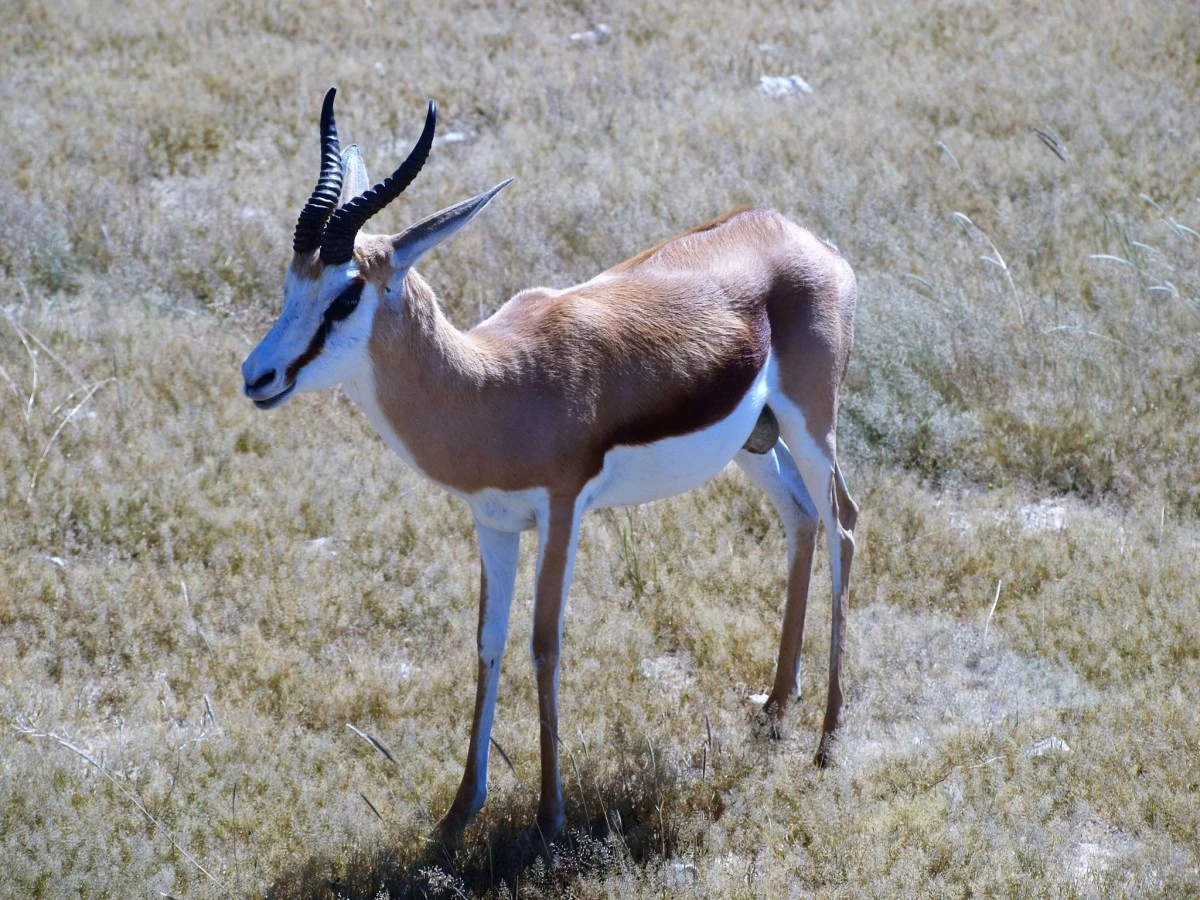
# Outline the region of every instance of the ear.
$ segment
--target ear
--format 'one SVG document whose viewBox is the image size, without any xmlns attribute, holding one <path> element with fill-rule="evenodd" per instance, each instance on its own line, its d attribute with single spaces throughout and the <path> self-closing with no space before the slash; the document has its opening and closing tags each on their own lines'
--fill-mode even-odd
<svg viewBox="0 0 1200 900">
<path fill-rule="evenodd" d="M 343 184 L 337 207 L 342 207 L 351 200 L 367 191 L 371 187 L 362 156 L 357 145 L 350 145 L 341 153 L 341 163 L 343 174 Z"/>
<path fill-rule="evenodd" d="M 410 268 L 424 255 L 438 244 L 453 235 L 485 207 L 489 201 L 514 179 L 510 178 L 478 196 L 442 210 L 412 226 L 391 238 L 393 253 L 393 267 L 398 270 Z"/>
</svg>

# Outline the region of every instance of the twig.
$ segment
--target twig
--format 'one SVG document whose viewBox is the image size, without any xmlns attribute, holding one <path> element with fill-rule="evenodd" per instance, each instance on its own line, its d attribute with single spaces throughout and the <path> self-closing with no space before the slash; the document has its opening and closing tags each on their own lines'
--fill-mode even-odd
<svg viewBox="0 0 1200 900">
<path fill-rule="evenodd" d="M 953 164 L 956 170 L 961 172 L 961 168 L 955 156 L 947 145 L 941 141 L 937 141 L 935 146 L 947 156 Z"/>
<path fill-rule="evenodd" d="M 1137 268 L 1132 262 L 1122 257 L 1111 254 L 1089 254 L 1087 258 L 1094 260 L 1103 260 L 1115 262 L 1133 268 Z"/>
<path fill-rule="evenodd" d="M 971 765 L 956 765 L 952 766 L 942 775 L 933 781 L 921 784 L 924 790 L 928 790 L 938 785 L 947 780 L 957 772 L 962 771 L 969 771 L 993 764 L 1006 758 L 1004 755 L 997 755 Z"/>
<path fill-rule="evenodd" d="M 381 741 L 361 730 L 352 724 L 346 722 L 346 727 L 373 747 L 382 755 L 391 762 L 397 772 L 401 772 L 399 765 L 389 749 Z M 428 821 L 436 826 L 437 822 L 429 812 L 417 793 L 407 779 L 401 775 L 401 779 L 405 787 L 413 798 L 420 812 Z M 438 841 L 449 860 L 449 850 L 439 837 Z"/>
<path fill-rule="evenodd" d="M 983 644 L 986 649 L 988 632 L 990 624 L 998 603 L 1002 582 L 1001 578 L 997 583 L 994 597 L 988 613 L 983 636 Z"/>
<path fill-rule="evenodd" d="M 58 436 L 66 425 L 91 398 L 98 389 L 107 383 L 116 381 L 116 377 L 108 377 L 94 384 L 83 398 L 63 419 L 55 429 L 37 461 L 31 480 L 27 499 L 31 503 L 41 466 Z"/>
<path fill-rule="evenodd" d="M 584 814 L 585 821 L 590 822 L 590 817 L 579 768 L 575 759 L 573 751 L 568 750 L 568 756 L 571 762 L 576 778 Z"/>
<path fill-rule="evenodd" d="M 348 722 L 346 727 L 354 733 L 369 743 L 384 756 L 394 765 L 398 765 L 389 749 L 380 741 L 376 738 L 362 731 Z"/>
<path fill-rule="evenodd" d="M 22 329 L 35 344 L 40 348 L 79 385 L 82 386 L 83 380 L 79 374 L 62 360 L 43 342 L 32 332 L 27 329 Z M 23 280 L 18 279 L 17 281 L 27 304 L 31 306 L 33 302 Z M 10 317 L 10 323 L 17 327 Z"/>
<path fill-rule="evenodd" d="M 966 231 L 972 229 L 979 234 L 992 250 L 992 256 L 984 255 L 979 257 L 984 261 L 1000 269 L 1004 274 L 1012 293 L 1014 302 L 1016 306 L 1020 323 L 1024 327 L 1026 322 L 1020 297 L 1010 270 L 995 244 L 985 232 L 966 215 L 956 211 L 952 215 Z"/>
<path fill-rule="evenodd" d="M 363 792 L 360 792 L 360 796 L 369 808 L 381 822 L 385 821 L 375 806 Z"/>
<path fill-rule="evenodd" d="M 1065 164 L 1068 160 L 1061 139 L 1051 131 L 1033 126 L 1030 131 L 1035 134 L 1044 145 L 1049 149 Z"/>
<path fill-rule="evenodd" d="M 17 335 L 30 359 L 31 367 L 31 385 L 28 399 L 23 399 L 17 391 L 15 383 L 5 371 L 5 376 L 23 407 L 22 412 L 27 430 L 29 425 L 38 387 L 38 374 L 39 370 L 37 356 L 27 339 L 28 332 L 13 319 L 8 313 L 4 311 L 4 317 Z"/>
<path fill-rule="evenodd" d="M 227 895 L 231 893 L 230 889 L 205 868 L 200 862 L 182 847 L 167 828 L 154 816 L 146 808 L 139 799 L 117 781 L 113 774 L 98 760 L 86 751 L 62 737 L 51 732 L 40 732 L 18 722 L 13 725 L 19 733 L 31 738 L 48 738 L 77 755 L 93 766 L 159 830 L 164 834 L 175 849 L 189 862 Z"/>
<path fill-rule="evenodd" d="M 508 755 L 502 747 L 493 737 L 489 737 L 489 741 L 491 745 L 497 752 L 508 767 L 519 786 L 521 783 L 520 779 L 516 772 L 515 767 Z"/>
</svg>

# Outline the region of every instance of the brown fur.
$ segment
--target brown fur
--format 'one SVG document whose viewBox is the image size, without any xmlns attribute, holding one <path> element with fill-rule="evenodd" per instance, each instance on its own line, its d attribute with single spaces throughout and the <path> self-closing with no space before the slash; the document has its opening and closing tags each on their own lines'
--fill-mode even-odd
<svg viewBox="0 0 1200 900">
<path fill-rule="evenodd" d="M 465 334 L 454 329 L 442 314 L 429 287 L 411 271 L 405 285 L 404 312 L 399 317 L 381 304 L 370 345 L 380 405 L 422 471 L 438 482 L 470 494 L 485 488 L 512 490 L 544 485 L 552 495 L 572 497 L 601 467 L 605 452 L 619 444 L 639 444 L 696 431 L 727 416 L 745 393 L 773 348 L 778 356 L 784 391 L 803 409 L 814 436 L 829 434 L 836 416 L 836 396 L 849 352 L 853 310 L 852 276 L 838 254 L 774 211 L 749 209 L 711 222 L 623 263 L 582 285 L 559 291 L 537 288 L 520 292 L 489 319 Z M 376 283 L 387 278 L 374 264 L 366 277 Z"/>
<path fill-rule="evenodd" d="M 614 267 L 611 271 L 623 271 L 634 267 L 645 262 L 671 244 L 683 241 L 694 235 L 713 230 L 733 218 L 753 211 L 752 207 L 743 207 L 695 227 L 686 232 L 666 240 L 657 245 L 647 249 Z"/>
<path fill-rule="evenodd" d="M 364 277 L 382 291 L 391 274 L 392 240 L 387 236 L 360 236 L 357 240 L 354 252 L 356 264 Z"/>
</svg>

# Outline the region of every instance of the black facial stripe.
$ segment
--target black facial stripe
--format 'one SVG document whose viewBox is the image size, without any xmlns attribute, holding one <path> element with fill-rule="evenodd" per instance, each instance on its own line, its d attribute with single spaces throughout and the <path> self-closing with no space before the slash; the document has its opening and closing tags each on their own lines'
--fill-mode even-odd
<svg viewBox="0 0 1200 900">
<path fill-rule="evenodd" d="M 305 351 L 288 366 L 286 372 L 286 383 L 293 383 L 299 371 L 318 356 L 322 350 L 331 325 L 328 319 L 323 319 Z"/>
<path fill-rule="evenodd" d="M 365 283 L 363 279 L 359 278 L 354 281 L 337 296 L 327 309 L 324 315 L 326 321 L 339 321 L 349 316 L 357 306 Z"/>
<path fill-rule="evenodd" d="M 321 353 L 328 335 L 334 323 L 348 317 L 358 305 L 365 282 L 363 278 L 357 278 L 337 296 L 327 309 L 306 350 L 287 367 L 285 380 L 290 384 L 294 382 L 297 375 L 304 366 L 311 362 Z"/>
</svg>

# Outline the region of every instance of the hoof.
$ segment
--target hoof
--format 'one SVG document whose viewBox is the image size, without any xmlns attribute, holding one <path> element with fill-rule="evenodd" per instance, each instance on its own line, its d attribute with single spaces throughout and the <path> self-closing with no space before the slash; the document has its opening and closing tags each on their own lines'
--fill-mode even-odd
<svg viewBox="0 0 1200 900">
<path fill-rule="evenodd" d="M 450 853 L 454 853 L 462 847 L 466 823 L 449 812 L 435 827 L 430 837 L 432 843 Z"/>
<path fill-rule="evenodd" d="M 756 715 L 753 724 L 753 729 L 756 735 L 774 740 L 780 740 L 783 736 L 783 724 L 785 705 L 771 696 Z"/>
<path fill-rule="evenodd" d="M 430 833 L 428 846 L 432 852 L 436 853 L 440 851 L 448 857 L 456 855 L 463 845 L 463 833 L 450 831 L 437 827 Z"/>
<path fill-rule="evenodd" d="M 814 763 L 818 768 L 825 769 L 833 767 L 836 762 L 834 758 L 833 745 L 833 739 L 831 735 L 823 735 L 818 749 L 814 757 Z"/>
<path fill-rule="evenodd" d="M 548 864 L 554 862 L 555 856 L 555 844 L 563 826 L 564 816 L 560 813 L 543 816 L 540 812 L 535 821 L 531 836 L 535 849 L 545 860 Z"/>
<path fill-rule="evenodd" d="M 464 784 L 459 790 L 449 809 L 435 827 L 432 837 L 435 842 L 439 843 L 449 851 L 456 850 L 462 845 L 464 831 L 485 803 L 486 791 L 474 792 Z"/>
</svg>

